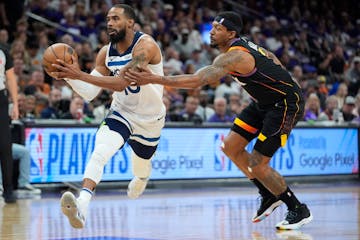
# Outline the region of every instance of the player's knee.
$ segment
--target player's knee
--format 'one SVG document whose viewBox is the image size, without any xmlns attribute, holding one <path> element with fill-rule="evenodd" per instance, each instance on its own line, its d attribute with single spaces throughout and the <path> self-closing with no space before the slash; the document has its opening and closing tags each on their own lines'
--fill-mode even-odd
<svg viewBox="0 0 360 240">
<path fill-rule="evenodd" d="M 95 145 L 101 145 L 99 144 L 107 145 L 111 146 L 113 148 L 117 148 L 117 151 L 124 143 L 124 139 L 121 135 L 121 134 L 117 132 L 110 129 L 107 125 L 104 125 L 100 127 L 97 132 L 96 135 Z"/>
<path fill-rule="evenodd" d="M 243 148 L 236 147 L 232 146 L 230 141 L 229 140 L 225 138 L 221 145 L 221 149 L 225 154 L 226 155 L 231 159 L 236 159 L 237 157 L 238 156 L 244 152 L 245 152 L 245 149 Z"/>
<path fill-rule="evenodd" d="M 108 126 L 104 125 L 99 128 L 96 134 L 96 137 L 94 150 L 92 155 L 93 155 L 91 159 L 94 159 L 100 163 L 104 165 L 105 165 L 110 158 L 117 152 L 124 143 L 124 140 L 122 136 L 118 133 L 116 131 L 110 130 Z"/>
<path fill-rule="evenodd" d="M 221 145 L 221 149 L 225 154 L 226 155 L 231 158 L 233 154 L 233 150 L 231 149 L 229 141 L 226 139 L 225 138 Z"/>
<path fill-rule="evenodd" d="M 152 168 L 151 159 L 145 159 L 140 157 L 136 154 L 133 151 L 132 156 L 132 166 L 133 174 L 138 177 L 141 178 L 147 178 L 150 176 Z"/>
</svg>

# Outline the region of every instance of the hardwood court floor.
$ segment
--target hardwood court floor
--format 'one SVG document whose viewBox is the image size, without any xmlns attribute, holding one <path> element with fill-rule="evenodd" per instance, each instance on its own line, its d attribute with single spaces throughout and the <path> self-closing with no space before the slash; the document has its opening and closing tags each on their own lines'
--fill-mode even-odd
<svg viewBox="0 0 360 240">
<path fill-rule="evenodd" d="M 136 200 L 127 199 L 125 189 L 117 190 L 99 190 L 91 203 L 89 215 L 85 228 L 81 230 L 72 229 L 60 210 L 59 204 L 60 192 L 43 194 L 42 199 L 23 199 L 14 204 L 6 204 L 0 202 L 1 229 L 0 240 L 35 239 L 68 239 L 137 240 L 141 239 L 150 240 L 166 239 L 177 240 L 193 239 L 216 240 L 225 239 L 234 240 L 243 239 L 256 240 L 279 239 L 290 239 L 353 240 L 360 239 L 360 181 L 348 183 L 308 184 L 291 186 L 300 199 L 308 204 L 314 217 L 313 222 L 305 226 L 299 231 L 293 231 L 277 232 L 274 227 L 277 222 L 282 220 L 286 212 L 286 206 L 281 206 L 270 216 L 262 222 L 253 224 L 250 220 L 257 207 L 257 194 L 255 189 L 251 187 L 218 187 L 175 189 L 148 189 L 142 197 Z"/>
</svg>

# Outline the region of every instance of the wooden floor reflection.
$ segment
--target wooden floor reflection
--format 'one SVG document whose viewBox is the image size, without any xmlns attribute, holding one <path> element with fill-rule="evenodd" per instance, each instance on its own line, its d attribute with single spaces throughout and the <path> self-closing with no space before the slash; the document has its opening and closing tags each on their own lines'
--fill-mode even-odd
<svg viewBox="0 0 360 240">
<path fill-rule="evenodd" d="M 360 182 L 341 184 L 333 184 L 297 185 L 293 187 L 299 198 L 308 204 L 314 216 L 314 221 L 299 231 L 277 232 L 274 227 L 277 222 L 282 220 L 286 212 L 286 207 L 282 206 L 263 222 L 253 224 L 250 220 L 257 206 L 255 189 L 250 187 L 222 187 L 197 189 L 148 189 L 140 199 L 132 200 L 127 198 L 124 190 L 99 190 L 91 204 L 88 220 L 85 229 L 81 230 L 72 229 L 60 211 L 59 204 L 60 192 L 52 194 L 43 194 L 42 199 L 28 199 L 18 200 L 18 204 L 8 204 L 0 203 L 1 229 L 0 239 L 4 240 L 33 239 L 90 239 L 116 240 L 143 239 L 149 240 L 168 239 L 202 239 L 206 240 L 216 239 L 247 239 L 254 240 L 277 239 L 320 239 L 349 240 L 359 239 L 360 231 Z"/>
</svg>

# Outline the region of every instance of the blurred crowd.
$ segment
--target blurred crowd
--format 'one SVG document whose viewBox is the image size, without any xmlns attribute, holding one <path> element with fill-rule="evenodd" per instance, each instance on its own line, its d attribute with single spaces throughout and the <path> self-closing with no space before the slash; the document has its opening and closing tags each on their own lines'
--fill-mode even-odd
<svg viewBox="0 0 360 240">
<path fill-rule="evenodd" d="M 55 42 L 63 42 L 72 46 L 77 52 L 82 70 L 88 72 L 92 70 L 98 50 L 109 42 L 106 30 L 106 13 L 114 3 L 127 3 L 136 9 L 138 20 L 134 29 L 152 35 L 160 46 L 163 54 L 165 76 L 186 73 L 193 73 L 203 66 L 210 64 L 220 52 L 209 47 L 209 31 L 213 19 L 218 11 L 227 10 L 237 11 L 242 15 L 244 23 L 243 35 L 257 44 L 274 52 L 296 80 L 301 84 L 306 102 L 305 112 L 303 120 L 310 122 L 319 121 L 350 122 L 360 124 L 360 30 L 359 1 L 344 1 L 329 0 L 319 1 L 307 0 L 299 1 L 295 0 L 203 1 L 190 1 L 140 0 L 136 1 L 104 0 L 32 0 L 27 2 L 21 1 L 0 1 L 0 43 L 8 49 L 14 61 L 15 71 L 18 77 L 20 117 L 24 119 L 78 119 L 88 121 L 101 121 L 107 113 L 111 99 L 111 92 L 105 89 L 93 102 L 86 102 L 80 97 L 63 81 L 54 80 L 42 70 L 42 56 L 46 48 Z M 218 84 L 190 90 L 166 88 L 163 100 L 168 112 L 166 121 L 179 122 L 232 122 L 237 114 L 252 101 L 243 89 L 228 76 L 220 80 Z"/>
</svg>

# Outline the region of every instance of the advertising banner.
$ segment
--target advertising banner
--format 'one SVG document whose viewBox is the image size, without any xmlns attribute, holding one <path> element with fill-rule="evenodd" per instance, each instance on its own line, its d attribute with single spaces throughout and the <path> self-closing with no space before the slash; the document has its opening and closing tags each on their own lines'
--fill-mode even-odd
<svg viewBox="0 0 360 240">
<path fill-rule="evenodd" d="M 241 171 L 225 156 L 220 147 L 223 140 L 229 132 L 229 128 L 165 128 L 162 133 L 160 142 L 156 153 L 152 161 L 153 170 L 151 176 L 151 180 L 162 179 L 198 179 L 221 178 L 233 178 L 244 177 Z M 270 165 L 284 176 L 355 174 L 359 172 L 358 159 L 358 128 L 296 128 L 292 132 L 285 147 L 279 149 L 273 157 Z M 96 127 L 85 128 L 83 127 L 63 128 L 56 127 L 48 128 L 35 127 L 25 129 L 26 145 L 31 154 L 31 182 L 37 183 L 81 181 L 86 164 L 94 147 Z M 126 143 L 109 161 L 104 170 L 103 180 L 107 181 L 128 180 L 132 178 L 131 165 L 131 148 Z M 247 151 L 252 151 L 255 141 L 251 141 L 247 147 Z"/>
</svg>

